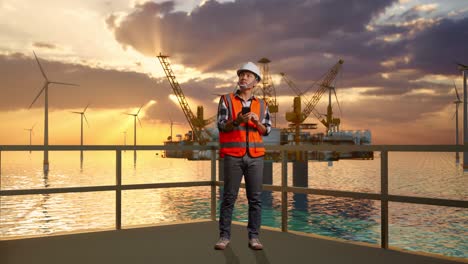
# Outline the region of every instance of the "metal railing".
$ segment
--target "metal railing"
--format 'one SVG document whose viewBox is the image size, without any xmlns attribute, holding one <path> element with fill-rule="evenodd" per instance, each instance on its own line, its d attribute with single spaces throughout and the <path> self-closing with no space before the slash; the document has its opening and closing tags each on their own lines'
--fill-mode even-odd
<svg viewBox="0 0 468 264">
<path fill-rule="evenodd" d="M 282 232 L 288 232 L 288 222 L 287 193 L 296 193 L 320 195 L 338 197 L 345 197 L 357 199 L 367 199 L 381 201 L 381 248 L 388 248 L 389 244 L 388 237 L 389 211 L 388 202 L 395 202 L 421 204 L 464 208 L 468 208 L 468 201 L 436 198 L 419 197 L 389 194 L 388 187 L 388 152 L 468 152 L 468 146 L 457 145 L 376 145 L 370 146 L 366 145 L 352 146 L 330 145 L 303 145 L 297 146 L 284 145 L 280 146 L 267 146 L 267 151 L 281 152 L 281 185 L 263 185 L 264 190 L 281 192 L 281 228 Z M 152 189 L 183 187 L 211 186 L 211 210 L 210 219 L 216 221 L 216 186 L 222 186 L 223 182 L 216 180 L 216 153 L 217 147 L 211 146 L 164 146 L 160 145 L 150 146 L 116 146 L 102 145 L 94 146 L 56 145 L 47 147 L 47 151 L 116 151 L 116 185 L 59 188 L 6 190 L 0 189 L 0 197 L 5 196 L 82 192 L 116 191 L 116 211 L 115 228 L 118 230 L 122 228 L 121 194 L 123 190 Z M 356 151 L 372 151 L 381 152 L 381 193 L 370 193 L 309 188 L 288 186 L 288 178 L 287 157 L 288 152 L 303 151 L 324 151 L 324 150 L 341 152 Z M 211 150 L 211 181 L 199 181 L 168 183 L 134 184 L 122 185 L 122 150 L 180 150 L 184 151 L 203 150 Z M 44 151 L 44 146 L 5 145 L 0 147 L 0 178 L 1 176 L 1 153 L 7 151 Z"/>
</svg>

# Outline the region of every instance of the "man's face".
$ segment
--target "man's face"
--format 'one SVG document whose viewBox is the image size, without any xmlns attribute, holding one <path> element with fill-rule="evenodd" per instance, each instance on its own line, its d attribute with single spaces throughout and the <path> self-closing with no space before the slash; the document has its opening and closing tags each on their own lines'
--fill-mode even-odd
<svg viewBox="0 0 468 264">
<path fill-rule="evenodd" d="M 254 75 L 252 72 L 246 71 L 242 71 L 239 75 L 239 85 L 247 85 L 249 86 L 245 88 L 250 88 L 254 87 L 257 82 L 256 81 L 255 73 Z"/>
</svg>

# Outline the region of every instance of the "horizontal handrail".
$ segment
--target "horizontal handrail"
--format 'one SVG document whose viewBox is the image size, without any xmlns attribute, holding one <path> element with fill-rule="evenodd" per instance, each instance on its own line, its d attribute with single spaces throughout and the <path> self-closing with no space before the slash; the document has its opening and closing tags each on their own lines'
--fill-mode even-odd
<svg viewBox="0 0 468 264">
<path fill-rule="evenodd" d="M 408 152 L 458 152 L 468 151 L 468 145 L 384 145 L 325 145 L 327 144 L 317 145 L 308 144 L 306 145 L 265 145 L 266 150 L 277 151 L 355 151 L 371 151 Z M 82 145 L 50 145 L 46 147 L 43 145 L 0 145 L 0 151 L 41 151 L 45 150 L 54 151 L 77 151 L 81 150 L 98 151 L 134 150 L 216 150 L 220 147 L 216 145 L 139 145 L 135 146 L 125 145 Z"/>
<path fill-rule="evenodd" d="M 157 183 L 145 184 L 137 184 L 121 185 L 121 187 L 114 185 L 93 186 L 73 187 L 51 188 L 27 189 L 14 189 L 0 190 L 0 196 L 14 196 L 25 195 L 48 194 L 55 194 L 79 192 L 92 192 L 105 191 L 128 190 L 154 189 L 165 188 L 199 187 L 202 186 L 223 186 L 223 181 L 217 181 L 214 183 L 210 181 L 191 181 L 189 182 Z M 339 197 L 343 197 L 359 199 L 382 200 L 386 200 L 392 202 L 400 202 L 433 205 L 455 207 L 464 208 L 468 208 L 468 201 L 438 198 L 419 197 L 402 195 L 389 195 L 385 198 L 380 193 L 372 193 L 349 191 L 332 190 L 298 187 L 287 187 L 285 192 Z M 281 192 L 281 186 L 275 185 L 269 185 L 263 184 L 263 190 Z M 241 188 L 245 188 L 245 183 L 241 183 Z"/>
<path fill-rule="evenodd" d="M 421 197 L 401 195 L 389 195 L 385 197 L 379 193 L 373 193 L 350 191 L 333 190 L 299 187 L 286 187 L 285 192 L 317 195 L 338 197 L 342 197 L 358 199 L 366 199 L 383 201 L 412 203 L 430 205 L 446 206 L 451 207 L 468 208 L 468 200 L 458 200 L 438 198 Z M 274 191 L 278 192 L 282 190 L 281 186 L 275 185 L 269 185 L 263 184 L 263 190 Z M 216 181 L 216 186 L 223 186 L 223 181 Z M 245 183 L 241 183 L 241 188 L 245 188 Z"/>
<path fill-rule="evenodd" d="M 43 145 L 0 145 L 0 151 L 42 151 L 46 150 L 53 151 L 77 151 L 81 150 L 98 151 L 106 151 L 129 150 L 193 150 L 208 150 L 217 148 L 217 146 L 201 145 L 184 145 L 180 146 L 172 145 L 140 145 L 134 146 L 126 145 L 82 145 L 84 146 L 76 145 L 50 145 L 46 147 Z"/>
<path fill-rule="evenodd" d="M 161 183 L 141 184 L 133 184 L 117 186 L 117 185 L 90 186 L 76 187 L 49 188 L 29 189 L 14 189 L 0 190 L 0 196 L 32 195 L 37 194 L 57 194 L 62 193 L 85 192 L 110 191 L 123 190 L 135 190 L 148 189 L 171 188 L 188 187 L 209 186 L 213 185 L 211 181 L 192 181 L 190 182 Z"/>
</svg>

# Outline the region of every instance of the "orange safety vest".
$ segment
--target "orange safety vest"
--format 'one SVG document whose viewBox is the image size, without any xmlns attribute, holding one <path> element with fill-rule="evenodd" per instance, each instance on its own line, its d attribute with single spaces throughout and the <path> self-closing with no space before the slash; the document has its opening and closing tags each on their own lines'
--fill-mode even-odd
<svg viewBox="0 0 468 264">
<path fill-rule="evenodd" d="M 265 150 L 262 137 L 259 132 L 255 124 L 250 119 L 247 123 L 243 123 L 236 127 L 230 132 L 219 132 L 220 150 L 220 156 L 221 158 L 227 155 L 237 157 L 242 157 L 248 152 L 251 157 L 259 157 L 264 156 Z M 241 100 L 232 93 L 222 97 L 229 111 L 228 120 L 234 120 L 241 111 L 243 106 Z M 251 112 L 256 113 L 260 121 L 264 120 L 265 110 L 265 101 L 255 98 L 251 100 Z"/>
</svg>

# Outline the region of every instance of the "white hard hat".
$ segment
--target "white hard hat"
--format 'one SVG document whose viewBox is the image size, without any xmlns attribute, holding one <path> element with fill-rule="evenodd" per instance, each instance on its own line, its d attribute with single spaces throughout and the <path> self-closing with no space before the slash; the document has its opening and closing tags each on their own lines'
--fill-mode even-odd
<svg viewBox="0 0 468 264">
<path fill-rule="evenodd" d="M 247 63 L 243 65 L 240 69 L 237 70 L 237 75 L 239 76 L 242 71 L 248 71 L 253 73 L 257 77 L 257 81 L 259 81 L 261 80 L 261 76 L 259 68 L 253 63 L 251 62 L 247 62 Z"/>
</svg>

